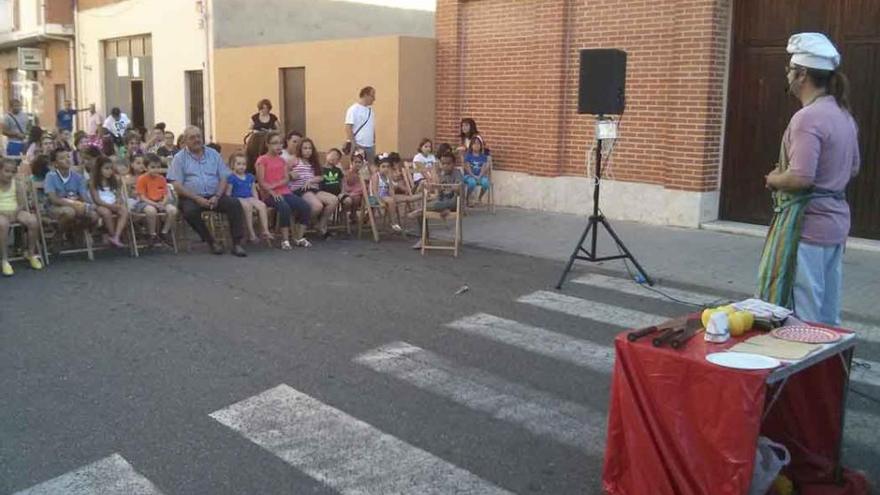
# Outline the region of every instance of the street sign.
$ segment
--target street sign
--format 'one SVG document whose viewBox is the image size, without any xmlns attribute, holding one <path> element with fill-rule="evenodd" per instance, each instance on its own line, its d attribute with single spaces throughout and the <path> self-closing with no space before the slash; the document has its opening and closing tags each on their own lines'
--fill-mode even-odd
<svg viewBox="0 0 880 495">
<path fill-rule="evenodd" d="M 44 70 L 44 54 L 42 49 L 36 48 L 18 47 L 18 70 Z"/>
</svg>

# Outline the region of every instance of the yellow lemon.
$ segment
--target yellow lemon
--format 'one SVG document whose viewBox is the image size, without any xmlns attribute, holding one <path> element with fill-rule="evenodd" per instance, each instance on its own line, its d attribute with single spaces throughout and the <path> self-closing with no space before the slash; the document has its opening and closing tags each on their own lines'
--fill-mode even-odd
<svg viewBox="0 0 880 495">
<path fill-rule="evenodd" d="M 714 308 L 707 308 L 703 310 L 701 317 L 703 328 L 707 328 L 709 320 L 714 312 L 718 310 Z"/>
<path fill-rule="evenodd" d="M 738 336 L 743 335 L 746 331 L 751 330 L 754 319 L 752 314 L 747 311 L 738 311 L 729 315 L 730 327 L 730 332 L 732 336 Z"/>
<path fill-rule="evenodd" d="M 728 305 L 717 308 L 717 310 L 718 310 L 726 312 L 728 315 L 732 315 L 738 311 L 733 305 Z"/>
</svg>

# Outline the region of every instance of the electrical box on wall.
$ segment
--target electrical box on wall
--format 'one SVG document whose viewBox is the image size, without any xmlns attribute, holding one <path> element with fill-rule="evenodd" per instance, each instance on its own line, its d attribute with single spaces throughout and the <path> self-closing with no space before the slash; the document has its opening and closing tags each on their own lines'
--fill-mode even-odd
<svg viewBox="0 0 880 495">
<path fill-rule="evenodd" d="M 607 140 L 616 139 L 618 135 L 618 129 L 616 121 L 609 119 L 602 119 L 597 121 L 596 128 L 596 138 L 600 140 Z"/>
</svg>

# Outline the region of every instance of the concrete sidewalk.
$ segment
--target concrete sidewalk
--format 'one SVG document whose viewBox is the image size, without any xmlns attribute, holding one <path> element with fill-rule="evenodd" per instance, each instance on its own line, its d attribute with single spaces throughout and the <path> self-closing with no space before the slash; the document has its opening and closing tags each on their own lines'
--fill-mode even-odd
<svg viewBox="0 0 880 495">
<path fill-rule="evenodd" d="M 738 235 L 715 231 L 656 226 L 622 221 L 611 221 L 612 225 L 627 247 L 661 288 L 668 282 L 677 286 L 687 286 L 731 296 L 748 296 L 754 291 L 756 272 L 764 239 L 750 235 Z M 464 244 L 560 261 L 567 261 L 586 224 L 587 216 L 498 207 L 494 216 L 483 210 L 472 210 L 463 220 Z M 845 256 L 843 309 L 847 316 L 871 323 L 880 323 L 880 308 L 877 303 L 880 292 L 880 253 L 850 248 Z M 614 261 L 593 264 L 578 261 L 573 272 L 597 269 L 626 274 L 624 262 Z M 599 240 L 600 254 L 617 254 L 611 239 L 604 230 L 600 230 Z M 438 228 L 431 231 L 435 236 L 448 238 L 452 231 Z M 547 280 L 548 286 L 554 286 L 558 280 Z"/>
</svg>

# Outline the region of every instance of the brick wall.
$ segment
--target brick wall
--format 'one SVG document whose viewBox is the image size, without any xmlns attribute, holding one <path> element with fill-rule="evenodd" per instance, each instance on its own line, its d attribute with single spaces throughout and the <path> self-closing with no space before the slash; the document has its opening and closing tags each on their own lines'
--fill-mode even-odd
<svg viewBox="0 0 880 495">
<path fill-rule="evenodd" d="M 613 160 L 612 179 L 662 185 L 666 188 L 693 191 L 710 191 L 718 188 L 730 7 L 730 0 L 469 0 L 438 0 L 436 23 L 437 47 L 437 141 L 457 142 L 458 119 L 473 116 L 493 153 L 498 169 L 523 172 L 541 176 L 584 175 L 585 156 L 592 141 L 594 119 L 576 113 L 579 48 L 619 48 L 628 51 L 627 106 Z"/>
</svg>

